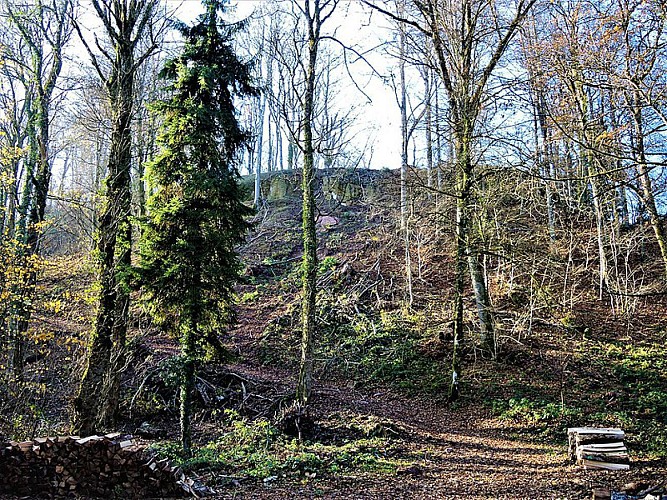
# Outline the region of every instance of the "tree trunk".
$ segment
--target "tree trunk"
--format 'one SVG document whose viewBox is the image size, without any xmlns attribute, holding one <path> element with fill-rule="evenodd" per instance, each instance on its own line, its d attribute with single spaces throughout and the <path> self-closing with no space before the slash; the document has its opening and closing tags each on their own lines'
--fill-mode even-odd
<svg viewBox="0 0 667 500">
<path fill-rule="evenodd" d="M 657 243 L 660 251 L 665 273 L 667 279 L 667 241 L 657 208 L 652 183 L 646 161 L 646 153 L 644 143 L 643 119 L 638 92 L 635 92 L 632 100 L 632 113 L 635 137 L 635 149 L 637 166 L 641 188 L 641 197 L 649 216 L 649 220 Z"/>
<path fill-rule="evenodd" d="M 604 227 L 605 215 L 600 190 L 598 185 L 597 170 L 593 164 L 595 160 L 590 154 L 586 154 L 585 159 L 587 166 L 587 173 L 590 180 L 590 187 L 595 215 L 599 262 L 599 283 L 598 287 L 599 299 L 602 300 L 604 290 L 607 285 L 608 275 L 608 264 L 605 246 L 605 236 L 606 232 Z"/>
<path fill-rule="evenodd" d="M 430 69 L 426 68 L 424 71 L 423 76 L 425 88 L 426 109 L 425 110 L 425 133 L 426 163 L 427 187 L 430 188 L 433 186 L 433 151 L 432 128 L 432 117 L 431 94 L 431 76 Z M 431 190 L 428 191 L 428 196 L 431 197 Z"/>
<path fill-rule="evenodd" d="M 276 170 L 284 170 L 283 159 L 283 153 L 282 134 L 279 121 L 278 121 L 275 128 L 276 132 L 276 151 L 277 161 Z"/>
<path fill-rule="evenodd" d="M 406 281 L 406 289 L 409 307 L 413 302 L 412 279 L 412 272 L 410 248 L 410 238 L 407 203 L 408 191 L 407 181 L 408 173 L 408 157 L 409 135 L 407 119 L 407 92 L 405 74 L 405 44 L 406 34 L 402 25 L 400 28 L 400 60 L 399 65 L 400 83 L 400 94 L 399 103 L 401 118 L 401 166 L 400 189 L 400 229 L 403 234 Z"/>
<path fill-rule="evenodd" d="M 547 121 L 546 106 L 544 95 L 542 90 L 536 90 L 535 95 L 535 111 L 540 132 L 539 163 L 541 167 L 541 174 L 547 177 L 545 182 L 547 217 L 549 236 L 552 242 L 556 240 L 556 226 L 555 211 L 553 197 L 553 190 L 555 171 L 548 142 L 549 138 L 549 133 Z M 536 144 L 538 143 L 536 136 Z"/>
<path fill-rule="evenodd" d="M 181 442 L 184 453 L 186 457 L 192 457 L 191 417 L 195 383 L 195 339 L 199 337 L 192 329 L 196 327 L 196 321 L 192 321 L 192 324 L 188 323 L 181 339 L 183 362 L 180 385 L 180 424 Z"/>
<path fill-rule="evenodd" d="M 405 75 L 405 39 L 406 37 L 404 28 L 400 26 L 400 59 L 399 64 L 400 92 L 399 103 L 401 118 L 401 166 L 400 189 L 400 223 L 402 232 L 407 230 L 407 188 L 409 135 L 407 121 L 407 100 L 406 95 L 407 93 Z"/>
<path fill-rule="evenodd" d="M 267 166 L 266 171 L 271 172 L 274 170 L 275 161 L 276 157 L 276 153 L 274 149 L 272 129 L 272 119 L 273 115 L 272 110 L 272 104 L 269 102 L 269 112 L 267 118 L 267 135 L 268 139 L 267 144 L 268 151 L 267 152 Z M 269 87 L 272 83 L 273 79 L 273 58 L 269 58 L 267 61 L 267 75 L 266 80 Z"/>
<path fill-rule="evenodd" d="M 435 166 L 437 171 L 436 174 L 436 181 L 438 190 L 442 189 L 442 137 L 441 139 L 442 132 L 440 124 L 441 114 L 439 100 L 439 92 L 437 82 L 434 87 L 434 111 L 435 133 Z"/>
<path fill-rule="evenodd" d="M 131 264 L 131 226 L 130 222 L 131 202 L 131 125 L 134 84 L 134 54 L 127 46 L 117 47 L 117 60 L 107 83 L 111 108 L 114 112 L 106 184 L 105 202 L 99 220 L 97 249 L 99 257 L 100 291 L 98 312 L 95 323 L 95 330 L 90 339 L 87 366 L 74 402 L 75 416 L 73 425 L 75 430 L 84 435 L 93 433 L 114 420 L 119 400 L 120 375 L 126 338 L 129 310 L 129 289 L 126 281 Z M 112 349 L 116 355 L 112 358 Z"/>
<path fill-rule="evenodd" d="M 256 147 L 257 149 L 255 169 L 255 185 L 253 207 L 258 208 L 261 201 L 261 183 L 262 161 L 263 139 L 264 121 L 266 101 L 266 94 L 263 94 L 259 99 L 258 135 L 257 136 Z"/>
<path fill-rule="evenodd" d="M 452 377 L 449 392 L 449 401 L 455 401 L 459 395 L 459 380 L 462 372 L 461 357 L 461 352 L 465 338 L 464 333 L 464 310 L 463 303 L 466 269 L 467 223 L 466 198 L 465 193 L 461 191 L 456 201 L 455 242 L 456 249 L 455 254 L 455 269 L 453 319 L 453 326 Z M 468 182 L 463 174 L 459 178 L 459 184 L 463 189 Z"/>
<path fill-rule="evenodd" d="M 287 170 L 291 170 L 294 168 L 295 162 L 295 150 L 296 146 L 295 145 L 290 138 L 288 143 L 287 166 Z"/>
<path fill-rule="evenodd" d="M 303 240 L 304 248 L 302 268 L 302 309 L 301 313 L 302 327 L 301 357 L 296 394 L 297 402 L 302 410 L 307 406 L 312 390 L 315 322 L 316 318 L 317 246 L 315 222 L 315 213 L 314 180 L 315 182 L 313 135 L 312 124 L 314 108 L 315 75 L 319 41 L 320 23 L 319 0 L 314 1 L 312 16 L 310 10 L 310 0 L 306 0 L 304 8 L 308 24 L 308 58 L 302 122 L 303 140 L 303 160 L 302 179 L 303 201 Z"/>
<path fill-rule="evenodd" d="M 494 359 L 496 355 L 496 350 L 494 332 L 494 322 L 491 303 L 487 285 L 486 274 L 482 261 L 483 257 L 471 248 L 468 252 L 468 264 L 480 325 L 479 341 L 483 349 L 491 354 Z"/>
</svg>

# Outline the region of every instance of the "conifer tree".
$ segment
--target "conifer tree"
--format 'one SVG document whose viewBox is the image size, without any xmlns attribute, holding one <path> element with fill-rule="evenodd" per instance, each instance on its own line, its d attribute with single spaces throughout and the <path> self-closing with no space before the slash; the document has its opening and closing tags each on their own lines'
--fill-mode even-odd
<svg viewBox="0 0 667 500">
<path fill-rule="evenodd" d="M 230 319 L 233 286 L 241 265 L 234 248 L 243 241 L 249 225 L 245 218 L 253 211 L 242 202 L 242 193 L 238 183 L 237 153 L 248 137 L 239 125 L 234 105 L 234 97 L 256 94 L 250 80 L 250 67 L 235 55 L 231 40 L 241 26 L 221 24 L 220 15 L 224 13 L 225 0 L 204 0 L 205 12 L 193 27 L 179 26 L 186 42 L 181 55 L 167 62 L 160 76 L 168 81 L 169 98 L 153 105 L 164 121 L 159 140 L 162 149 L 146 169 L 152 194 L 148 201 L 149 215 L 145 221 L 140 250 L 142 258 L 140 272 L 145 302 L 154 318 L 170 329 L 180 340 L 182 364 L 180 396 L 182 444 L 185 452 L 190 453 L 190 411 L 198 347 L 208 335 L 226 325 Z"/>
</svg>

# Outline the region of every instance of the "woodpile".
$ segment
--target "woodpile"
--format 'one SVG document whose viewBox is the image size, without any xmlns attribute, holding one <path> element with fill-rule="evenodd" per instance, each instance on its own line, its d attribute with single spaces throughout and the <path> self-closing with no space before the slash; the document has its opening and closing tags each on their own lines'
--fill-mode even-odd
<svg viewBox="0 0 667 500">
<path fill-rule="evenodd" d="M 118 434 L 108 434 L 104 436 L 93 436 L 82 438 L 75 436 L 45 437 L 23 442 L 0 443 L 0 492 L 21 495 L 81 496 L 94 497 L 108 496 L 117 497 L 122 495 L 131 498 L 180 497 L 190 496 L 200 497 L 212 492 L 186 476 L 180 469 L 172 467 L 166 459 L 158 461 L 147 456 L 143 448 L 137 445 L 131 437 Z"/>
<path fill-rule="evenodd" d="M 569 445 L 568 454 L 570 461 L 589 469 L 624 470 L 629 469 L 629 458 L 627 449 L 624 443 L 625 433 L 621 429 L 615 428 L 576 427 L 568 429 L 568 441 Z"/>
</svg>

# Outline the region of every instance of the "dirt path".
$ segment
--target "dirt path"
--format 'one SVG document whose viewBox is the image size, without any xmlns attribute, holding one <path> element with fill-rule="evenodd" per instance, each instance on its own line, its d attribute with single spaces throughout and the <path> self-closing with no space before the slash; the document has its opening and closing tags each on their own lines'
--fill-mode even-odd
<svg viewBox="0 0 667 500">
<path fill-rule="evenodd" d="M 366 391 L 354 389 L 332 381 L 321 381 L 317 388 L 311 411 L 315 419 L 337 414 L 371 415 L 391 422 L 401 429 L 401 434 L 395 441 L 398 452 L 395 457 L 411 464 L 400 469 L 397 474 L 357 473 L 298 480 L 280 479 L 264 484 L 243 484 L 237 488 L 219 491 L 218 498 L 286 499 L 311 498 L 384 499 L 448 499 L 465 498 L 540 499 L 573 499 L 590 498 L 591 488 L 603 486 L 618 490 L 627 482 L 642 481 L 654 485 L 666 480 L 664 464 L 633 462 L 631 471 L 619 472 L 582 470 L 567 463 L 566 446 L 541 444 L 529 438 L 522 438 L 520 428 L 496 419 L 483 408 L 462 405 L 456 410 L 448 409 L 445 403 L 424 397 L 410 398 L 388 390 Z M 251 375 L 263 375 L 279 384 L 291 378 L 286 371 L 240 365 L 234 368 Z"/>
</svg>

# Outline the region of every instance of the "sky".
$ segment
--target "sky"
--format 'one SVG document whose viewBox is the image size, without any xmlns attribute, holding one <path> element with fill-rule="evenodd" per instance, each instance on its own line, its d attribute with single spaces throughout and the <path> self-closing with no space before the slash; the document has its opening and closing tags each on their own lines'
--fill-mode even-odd
<svg viewBox="0 0 667 500">
<path fill-rule="evenodd" d="M 350 66 L 350 73 L 363 93 L 358 90 L 348 74 L 342 71 L 340 77 L 342 91 L 337 101 L 341 108 L 354 107 L 357 118 L 351 126 L 350 135 L 359 149 L 368 148 L 373 152 L 361 166 L 379 169 L 400 167 L 400 150 L 401 138 L 399 110 L 393 88 L 378 76 L 374 76 L 366 63 L 358 62 Z M 381 14 L 372 11 L 356 0 L 341 0 L 335 14 L 324 26 L 325 35 L 335 35 L 342 43 L 363 53 L 376 72 L 385 75 L 396 72 L 397 60 L 387 55 L 385 47 L 367 53 L 372 48 L 381 45 L 393 37 L 390 24 Z M 165 0 L 168 10 L 174 10 L 178 19 L 191 24 L 203 10 L 200 0 Z M 249 16 L 264 2 L 273 0 L 236 0 L 231 3 L 236 6 L 236 16 L 241 19 Z M 91 7 L 83 1 L 82 25 L 89 30 L 88 36 L 95 32 L 99 23 Z M 74 49 L 80 65 L 89 65 L 88 58 L 82 46 Z M 334 53 L 342 53 L 341 45 L 328 40 L 327 44 Z M 416 92 L 421 92 L 421 82 L 415 79 Z M 350 61 L 355 57 L 349 52 Z M 423 153 L 416 154 L 423 157 Z"/>
<path fill-rule="evenodd" d="M 376 76 L 371 76 L 371 71 L 367 64 L 359 62 L 352 65 L 350 71 L 358 86 L 363 89 L 363 93 L 358 90 L 347 74 L 341 74 L 341 83 L 343 87 L 340 97 L 340 101 L 355 107 L 357 116 L 351 135 L 360 149 L 367 146 L 374 151 L 369 163 L 362 165 L 374 168 L 398 168 L 400 164 L 400 115 L 393 89 Z M 357 0 L 341 1 L 335 15 L 324 25 L 326 34 L 335 34 L 337 39 L 348 46 L 354 47 L 362 53 L 387 41 L 392 36 L 388 22 L 378 13 L 372 13 Z M 167 5 L 175 10 L 180 20 L 191 22 L 203 11 L 200 0 L 167 0 Z M 378 73 L 388 74 L 396 63 L 380 49 L 365 55 Z M 236 0 L 236 14 L 240 19 L 250 16 L 263 1 L 259 0 Z M 330 48 L 335 52 L 342 53 L 341 46 L 333 42 L 328 42 Z"/>
</svg>

